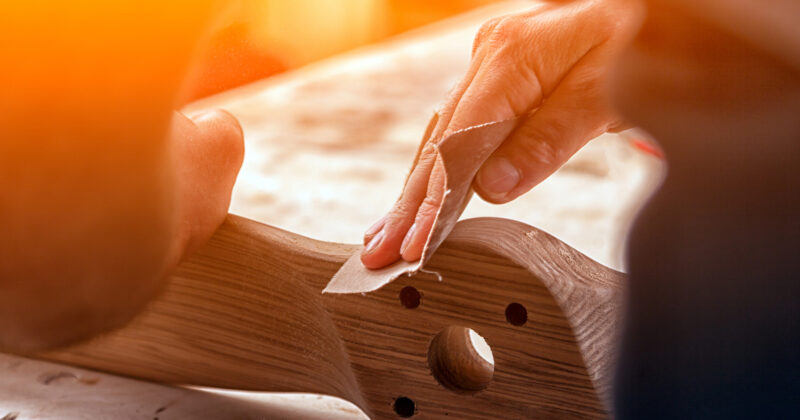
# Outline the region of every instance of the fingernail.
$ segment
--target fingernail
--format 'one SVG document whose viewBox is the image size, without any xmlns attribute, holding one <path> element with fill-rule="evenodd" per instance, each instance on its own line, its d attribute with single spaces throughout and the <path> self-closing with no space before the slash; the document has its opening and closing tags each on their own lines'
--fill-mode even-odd
<svg viewBox="0 0 800 420">
<path fill-rule="evenodd" d="M 400 248 L 400 254 L 403 254 L 411 241 L 414 235 L 416 228 L 416 223 L 414 223 L 409 229 L 405 236 Z"/>
<path fill-rule="evenodd" d="M 386 231 L 382 230 L 371 239 L 362 253 L 362 255 L 370 254 L 376 250 L 383 240 L 385 236 L 385 232 Z"/>
<path fill-rule="evenodd" d="M 477 181 L 479 185 L 483 190 L 491 195 L 502 195 L 511 191 L 521 181 L 521 176 L 519 171 L 508 159 L 500 157 L 493 157 L 486 161 L 479 173 Z"/>
<path fill-rule="evenodd" d="M 386 215 L 384 215 L 369 228 L 366 230 L 364 237 L 364 245 L 367 245 L 371 240 L 378 232 L 381 228 L 382 229 L 385 223 Z"/>
</svg>

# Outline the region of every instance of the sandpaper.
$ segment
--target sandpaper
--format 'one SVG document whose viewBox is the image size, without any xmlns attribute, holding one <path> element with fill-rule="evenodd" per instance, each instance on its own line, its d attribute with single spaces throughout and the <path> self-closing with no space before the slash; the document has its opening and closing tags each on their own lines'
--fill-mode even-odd
<svg viewBox="0 0 800 420">
<path fill-rule="evenodd" d="M 399 261 L 382 269 L 372 270 L 365 268 L 360 260 L 361 249 L 357 250 L 343 265 L 324 289 L 322 293 L 364 293 L 378 289 L 404 274 L 412 275 L 422 270 L 424 266 L 454 227 L 465 206 L 465 201 L 469 196 L 473 179 L 482 165 L 512 132 L 522 117 L 473 126 L 456 132 L 439 141 L 435 149 L 437 154 L 436 159 L 441 160 L 445 173 L 445 191 L 441 207 L 437 213 L 434 223 L 423 250 L 421 259 L 415 262 Z M 437 117 L 435 115 L 426 132 L 426 137 L 422 143 L 420 151 L 427 141 Z M 418 151 L 414 164 L 420 159 Z"/>
</svg>

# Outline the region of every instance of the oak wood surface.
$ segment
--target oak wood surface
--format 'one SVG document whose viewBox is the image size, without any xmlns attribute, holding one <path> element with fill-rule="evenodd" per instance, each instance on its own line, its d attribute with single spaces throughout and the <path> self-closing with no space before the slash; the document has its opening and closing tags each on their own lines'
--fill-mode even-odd
<svg viewBox="0 0 800 420">
<path fill-rule="evenodd" d="M 622 275 L 595 262 L 547 234 L 521 223 L 503 219 L 472 219 L 459 223 L 425 268 L 441 275 L 423 274 L 401 278 L 376 291 L 365 294 L 320 294 L 326 283 L 358 246 L 320 242 L 232 215 L 208 243 L 180 266 L 161 295 L 130 326 L 65 350 L 43 354 L 42 358 L 155 381 L 260 391 L 309 392 L 338 396 L 354 403 L 372 418 L 398 418 L 395 404 L 413 402 L 413 418 L 605 418 L 604 402 L 608 401 L 608 382 Z M 432 373 L 428 350 L 438 333 L 451 327 L 471 328 L 485 338 L 494 355 L 493 373 L 484 390 L 466 389 L 481 382 L 469 381 L 486 370 L 486 363 L 457 351 L 445 364 L 450 371 Z M 399 296 L 410 286 L 418 293 L 418 306 L 406 307 Z M 520 326 L 520 319 L 505 315 L 511 303 L 525 308 L 526 320 Z"/>
</svg>

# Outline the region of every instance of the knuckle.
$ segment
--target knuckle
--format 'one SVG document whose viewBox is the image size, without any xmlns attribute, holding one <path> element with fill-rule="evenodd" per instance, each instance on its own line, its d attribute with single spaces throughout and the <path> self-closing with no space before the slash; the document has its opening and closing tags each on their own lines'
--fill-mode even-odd
<svg viewBox="0 0 800 420">
<path fill-rule="evenodd" d="M 420 206 L 420 212 L 424 210 L 426 211 L 430 211 L 430 209 L 438 210 L 439 206 L 440 206 L 442 201 L 441 197 L 428 195 L 425 198 Z"/>
<path fill-rule="evenodd" d="M 412 215 L 416 212 L 417 208 L 413 206 L 411 206 L 409 202 L 401 199 L 400 201 L 396 202 L 390 214 L 389 220 L 405 219 Z"/>
<path fill-rule="evenodd" d="M 533 129 L 527 130 L 524 134 L 526 140 L 522 152 L 525 159 L 529 166 L 537 167 L 541 165 L 551 166 L 560 163 L 564 158 L 566 153 L 562 143 L 562 138 L 565 128 L 562 123 L 554 122 L 540 125 Z"/>
<path fill-rule="evenodd" d="M 491 19 L 490 19 L 483 23 L 476 34 L 473 44 L 473 48 L 477 48 L 492 32 L 497 24 L 502 20 L 502 17 L 496 17 Z"/>
<path fill-rule="evenodd" d="M 493 28 L 490 34 L 487 36 L 486 41 L 491 47 L 497 49 L 512 44 L 517 41 L 522 33 L 522 23 L 518 17 L 514 16 L 508 16 L 501 19 Z"/>
<path fill-rule="evenodd" d="M 439 204 L 428 201 L 424 201 L 419 208 L 415 219 L 417 221 L 428 218 L 431 218 L 435 216 L 439 209 Z"/>
<path fill-rule="evenodd" d="M 485 46 L 492 51 L 497 51 L 522 42 L 527 32 L 525 17 L 517 15 L 509 15 L 492 19 L 488 21 L 481 27 L 476 36 L 473 46 L 473 52 L 479 48 Z"/>
</svg>

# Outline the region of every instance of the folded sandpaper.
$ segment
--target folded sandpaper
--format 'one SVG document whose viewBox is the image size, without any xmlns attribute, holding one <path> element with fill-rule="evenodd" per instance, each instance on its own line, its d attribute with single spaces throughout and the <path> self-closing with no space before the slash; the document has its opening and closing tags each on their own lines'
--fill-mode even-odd
<svg viewBox="0 0 800 420">
<path fill-rule="evenodd" d="M 421 270 L 454 227 L 465 206 L 465 202 L 471 190 L 472 182 L 480 167 L 513 131 L 521 117 L 511 119 L 474 126 L 456 132 L 439 141 L 436 146 L 437 159 L 441 160 L 445 173 L 445 190 L 442 205 L 435 218 L 434 223 L 423 250 L 421 259 L 415 262 L 399 261 L 382 269 L 372 270 L 365 268 L 360 260 L 361 249 L 357 250 L 343 265 L 324 289 L 322 293 L 363 293 L 376 290 L 404 274 L 413 275 Z M 427 143 L 437 116 L 434 116 L 426 131 L 426 137 L 421 144 L 420 149 Z M 418 152 L 414 165 L 420 156 Z"/>
</svg>

